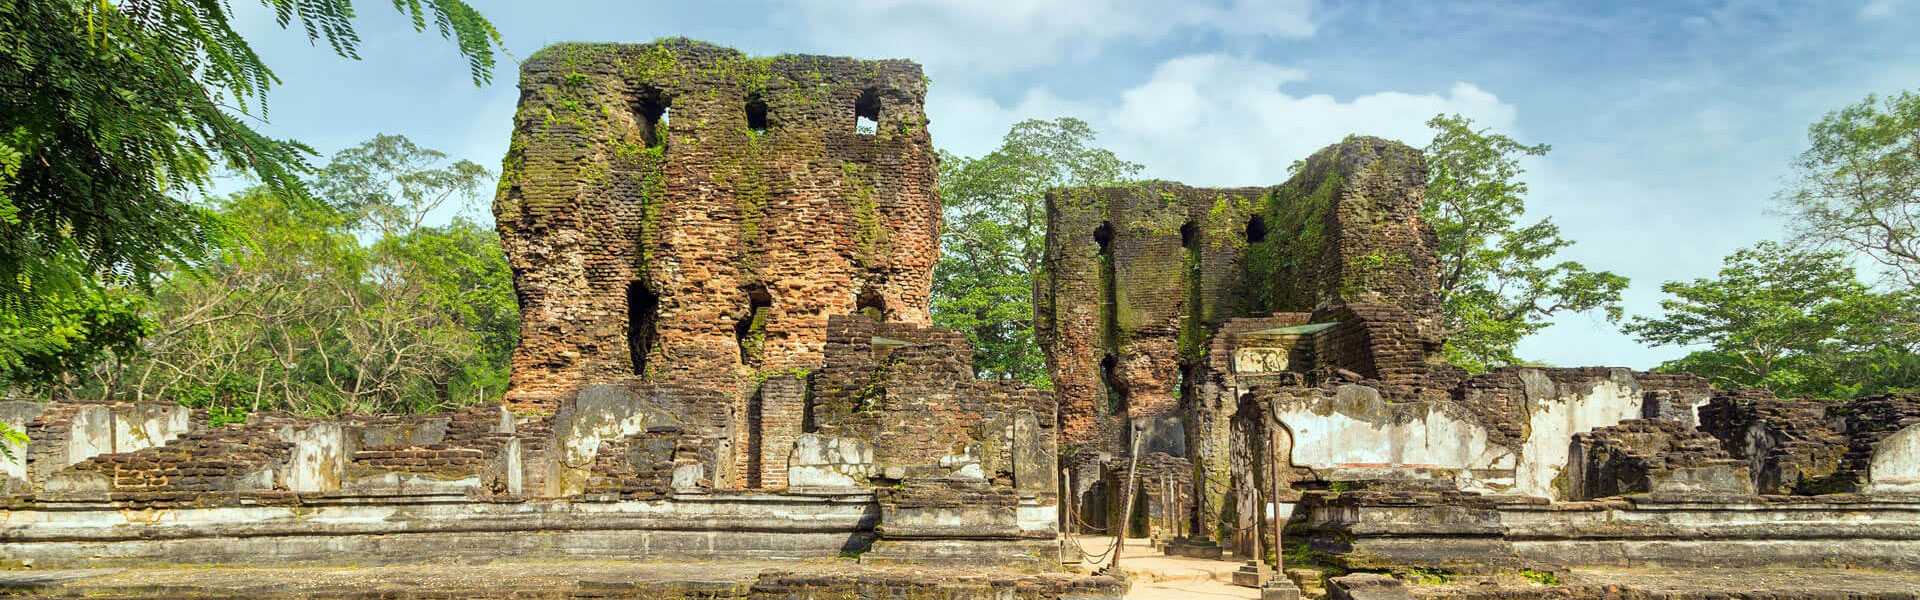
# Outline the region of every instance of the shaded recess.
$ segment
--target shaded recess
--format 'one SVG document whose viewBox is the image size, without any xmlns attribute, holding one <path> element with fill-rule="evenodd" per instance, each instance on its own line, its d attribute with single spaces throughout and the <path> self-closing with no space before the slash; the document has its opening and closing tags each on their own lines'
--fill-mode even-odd
<svg viewBox="0 0 1920 600">
<path fill-rule="evenodd" d="M 634 281 L 629 284 L 627 290 L 627 310 L 629 358 L 633 375 L 645 375 L 648 364 L 648 359 L 656 338 L 660 304 L 659 297 L 652 292 L 643 281 Z"/>
</svg>

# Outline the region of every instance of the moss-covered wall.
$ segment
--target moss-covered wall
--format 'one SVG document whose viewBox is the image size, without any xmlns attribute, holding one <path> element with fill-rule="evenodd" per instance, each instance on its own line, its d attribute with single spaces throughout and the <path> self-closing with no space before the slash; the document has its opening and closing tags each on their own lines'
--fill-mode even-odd
<svg viewBox="0 0 1920 600">
<path fill-rule="evenodd" d="M 1177 407 L 1180 365 L 1201 356 L 1206 331 L 1241 310 L 1239 289 L 1244 288 L 1244 226 L 1247 215 L 1259 205 L 1263 190 L 1256 188 L 1225 190 L 1198 189 L 1167 182 L 1151 182 L 1133 186 L 1058 190 L 1048 195 L 1047 269 L 1041 284 L 1037 333 L 1046 352 L 1061 407 L 1063 440 L 1084 446 L 1110 446 L 1119 441 L 1125 417 L 1154 418 L 1172 415 Z"/>
<path fill-rule="evenodd" d="M 1421 152 L 1398 142 L 1369 137 L 1350 137 L 1297 163 L 1293 178 L 1272 190 L 1264 209 L 1270 232 L 1265 243 L 1254 246 L 1249 261 L 1255 310 L 1266 312 L 1308 312 L 1342 304 L 1387 304 L 1398 306 L 1433 336 L 1438 318 L 1436 238 L 1420 216 L 1428 172 Z"/>
<path fill-rule="evenodd" d="M 727 406 L 713 407 L 708 428 L 746 430 L 750 397 L 765 373 L 817 367 L 825 343 L 827 318 L 869 306 L 898 321 L 927 324 L 929 287 L 940 222 L 932 149 L 923 109 L 927 83 L 918 65 L 902 60 L 873 61 L 798 55 L 759 58 L 685 39 L 644 44 L 558 44 L 534 54 L 523 64 L 520 103 L 495 210 L 522 306 L 522 337 L 515 355 L 510 402 L 527 409 L 548 406 L 568 390 L 590 383 L 672 380 L 681 385 L 726 391 Z M 862 132 L 855 117 L 871 117 L 878 125 Z M 629 303 L 629 295 L 645 296 L 650 302 Z"/>
<path fill-rule="evenodd" d="M 1204 374 L 1209 340 L 1228 319 L 1274 313 L 1337 313 L 1327 309 L 1352 304 L 1396 306 L 1409 334 L 1355 346 L 1357 352 L 1392 351 L 1397 355 L 1385 363 L 1421 372 L 1437 347 L 1434 236 L 1418 215 L 1427 175 L 1421 153 L 1400 143 L 1354 136 L 1300 161 L 1291 180 L 1270 188 L 1201 189 L 1165 182 L 1106 188 L 1056 190 L 1049 195 L 1047 265 L 1041 285 L 1037 333 L 1046 352 L 1059 399 L 1063 440 L 1074 449 L 1122 455 L 1126 418 L 1160 418 L 1181 413 L 1182 388 L 1201 389 L 1184 381 Z M 1372 355 L 1356 357 L 1372 372 Z M 1185 402 L 1198 402 L 1190 390 Z"/>
</svg>

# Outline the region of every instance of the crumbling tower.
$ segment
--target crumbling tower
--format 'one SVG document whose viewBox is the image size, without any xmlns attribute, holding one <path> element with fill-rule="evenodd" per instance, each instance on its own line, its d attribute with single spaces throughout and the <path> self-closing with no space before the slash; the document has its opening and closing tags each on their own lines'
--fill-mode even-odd
<svg viewBox="0 0 1920 600">
<path fill-rule="evenodd" d="M 1439 361 L 1440 341 L 1434 232 L 1419 217 L 1427 169 L 1419 152 L 1395 141 L 1353 136 L 1304 160 L 1284 185 L 1206 190 L 1164 181 L 1117 187 L 1058 189 L 1048 194 L 1047 270 L 1037 293 L 1037 332 L 1056 389 L 1061 443 L 1078 495 L 1122 469 L 1136 445 L 1143 460 L 1156 454 L 1192 461 L 1200 505 L 1210 512 L 1223 510 L 1229 470 L 1230 423 L 1243 393 L 1256 383 L 1323 381 L 1336 370 L 1362 378 L 1398 383 L 1422 377 Z"/>
<path fill-rule="evenodd" d="M 549 410 L 574 390 L 593 384 L 665 384 L 720 393 L 697 425 L 733 432 L 742 466 L 760 428 L 797 428 L 803 411 L 794 406 L 761 406 L 758 391 L 768 377 L 815 369 L 822 359 L 829 316 L 860 313 L 888 321 L 927 325 L 930 281 L 941 219 L 935 185 L 936 163 L 923 112 L 926 81 L 914 62 L 793 55 L 752 59 L 732 50 L 682 39 L 646 44 L 562 44 L 542 50 L 523 65 L 520 104 L 495 208 L 501 238 L 513 271 L 523 320 L 507 402 L 523 410 Z"/>
</svg>

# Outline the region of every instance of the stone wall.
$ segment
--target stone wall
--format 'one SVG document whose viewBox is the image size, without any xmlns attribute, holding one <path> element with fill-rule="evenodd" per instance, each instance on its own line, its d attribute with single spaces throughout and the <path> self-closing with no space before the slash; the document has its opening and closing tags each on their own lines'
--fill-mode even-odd
<svg viewBox="0 0 1920 600">
<path fill-rule="evenodd" d="M 1419 216 L 1425 185 L 1425 165 L 1417 151 L 1392 141 L 1355 137 L 1314 154 L 1288 183 L 1269 188 L 1199 189 L 1163 182 L 1108 188 L 1055 190 L 1048 195 L 1047 271 L 1037 298 L 1037 330 L 1060 400 L 1064 443 L 1118 453 L 1126 452 L 1124 419 L 1154 419 L 1176 414 L 1183 380 L 1206 362 L 1208 340 L 1227 320 L 1270 312 L 1308 312 L 1359 303 L 1383 305 L 1360 316 L 1351 311 L 1313 320 L 1331 320 L 1345 314 L 1350 322 L 1327 360 L 1348 362 L 1392 376 L 1421 374 L 1438 346 L 1434 237 Z"/>
<path fill-rule="evenodd" d="M 43 483 L 56 472 L 103 454 L 137 451 L 165 444 L 207 422 L 206 414 L 177 404 L 164 402 L 120 403 L 84 402 L 50 404 L 24 401 L 0 402 L 0 416 L 10 427 L 27 435 L 32 443 L 24 448 L 5 441 L 15 460 L 0 459 L 0 493 L 21 493 Z"/>
<path fill-rule="evenodd" d="M 880 513 L 871 493 L 816 495 L 686 495 L 652 501 L 476 500 L 459 493 L 398 496 L 300 495 L 267 491 L 236 496 L 236 502 L 219 504 L 104 502 L 13 502 L 0 515 L 0 556 L 31 562 L 38 568 L 173 564 L 308 564 L 367 565 L 435 561 L 488 562 L 506 557 L 518 560 L 827 559 L 871 545 Z"/>
<path fill-rule="evenodd" d="M 876 323 L 861 315 L 832 318 L 827 364 L 810 378 L 814 390 L 809 399 L 808 433 L 882 441 L 874 446 L 875 467 L 886 479 L 965 476 L 1014 484 L 1022 449 L 1046 455 L 1045 475 L 1029 474 L 1029 479 L 1043 479 L 1047 490 L 1052 490 L 1055 418 L 1051 395 L 1016 381 L 976 379 L 972 373 L 972 348 L 957 332 L 898 323 Z"/>
<path fill-rule="evenodd" d="M 1763 390 L 1740 390 L 1717 394 L 1700 412 L 1701 429 L 1717 437 L 1731 456 L 1747 461 L 1756 489 L 1763 494 L 1816 493 L 1827 491 L 1842 491 L 1850 487 L 1839 474 L 1847 449 L 1845 437 L 1828 419 L 1829 404 L 1819 401 L 1781 399 Z"/>
<path fill-rule="evenodd" d="M 1920 568 L 1920 506 L 1909 499 L 1835 495 L 1816 497 L 1720 497 L 1712 501 L 1639 495 L 1594 502 L 1550 502 L 1401 487 L 1378 489 L 1358 485 L 1344 492 L 1309 492 L 1302 502 L 1308 544 L 1315 550 L 1341 553 L 1347 565 L 1358 568 L 1425 568 L 1467 573 L 1598 566 L 1651 568 L 1668 567 L 1752 568 L 1851 566 L 1901 570 Z"/>
<path fill-rule="evenodd" d="M 1180 365 L 1197 359 L 1209 327 L 1246 313 L 1248 225 L 1267 191 L 1259 188 L 1197 189 L 1165 181 L 1125 187 L 1057 190 L 1049 193 L 1046 261 L 1049 266 L 1036 297 L 1036 328 L 1060 402 L 1063 443 L 1111 452 L 1123 446 L 1127 420 L 1171 416 L 1177 407 Z"/>
<path fill-rule="evenodd" d="M 1920 492 L 1920 394 L 1900 393 L 1865 397 L 1829 409 L 1830 418 L 1844 422 L 1844 432 L 1847 437 L 1847 451 L 1841 467 L 1841 478 L 1856 490 L 1884 493 Z"/>
</svg>

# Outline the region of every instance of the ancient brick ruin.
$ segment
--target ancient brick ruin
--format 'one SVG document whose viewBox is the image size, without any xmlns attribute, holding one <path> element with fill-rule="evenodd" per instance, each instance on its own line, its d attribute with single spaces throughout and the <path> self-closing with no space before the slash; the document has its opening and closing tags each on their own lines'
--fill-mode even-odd
<svg viewBox="0 0 1920 600">
<path fill-rule="evenodd" d="M 0 470 L 0 557 L 53 565 L 477 561 L 511 558 L 728 561 L 855 558 L 850 564 L 982 569 L 984 582 L 942 588 L 953 572 L 760 573 L 736 591 L 694 590 L 687 597 L 1101 598 L 1124 592 L 1121 580 L 1062 569 L 1098 551 L 1080 546 L 1082 533 L 1129 533 L 1174 554 L 1210 557 L 1316 552 L 1359 570 L 1475 573 L 1606 565 L 1833 565 L 1920 568 L 1920 394 L 1882 395 L 1841 403 L 1714 389 L 1695 376 L 1619 369 L 1510 367 L 1473 375 L 1442 360 L 1434 233 L 1419 217 L 1427 175 L 1421 153 L 1395 141 L 1353 136 L 1305 158 L 1283 184 L 1202 190 L 1168 182 L 1051 192 L 1036 324 L 1055 389 L 977 378 L 965 335 L 929 326 L 929 289 L 941 224 L 935 157 L 922 107 L 928 83 L 914 63 L 808 56 L 753 57 L 694 41 L 670 40 L 643 45 L 561 44 L 529 57 L 495 211 L 523 312 L 506 400 L 433 415 L 321 419 L 257 412 L 244 423 L 213 427 L 204 412 L 169 403 L 0 403 L 0 419 L 32 436 Z M 1626 598 L 1616 588 L 1567 598 Z"/>
<path fill-rule="evenodd" d="M 1473 376 L 1441 359 L 1433 233 L 1419 217 L 1427 175 L 1420 153 L 1396 142 L 1355 136 L 1306 158 L 1288 182 L 1269 188 L 1196 189 L 1164 182 L 1109 188 L 1056 190 L 1048 196 L 1048 270 L 1040 288 L 1038 328 L 1056 387 L 1062 461 L 1069 473 L 1063 501 L 1073 528 L 1154 537 L 1171 553 L 1193 556 L 1249 555 L 1281 525 L 1258 514 L 1290 514 L 1295 543 L 1340 556 L 1349 567 L 1484 572 L 1556 564 L 1803 564 L 1809 562 L 1915 567 L 1913 535 L 1861 544 L 1778 545 L 1774 539 L 1852 540 L 1866 533 L 1849 525 L 1859 519 L 1906 523 L 1920 508 L 1920 406 L 1913 395 L 1875 396 L 1845 403 L 1778 399 L 1759 391 L 1719 391 L 1695 376 L 1599 368 L 1506 368 Z M 1184 463 L 1184 493 L 1164 491 L 1167 465 Z M 1770 527 L 1759 504 L 1794 514 L 1794 525 Z M 1642 523 L 1628 530 L 1595 524 L 1616 521 Z"/>
<path fill-rule="evenodd" d="M 663 384 L 717 393 L 696 421 L 701 428 L 733 430 L 742 441 L 792 436 L 801 413 L 760 403 L 782 399 L 755 396 L 758 381 L 815 368 L 822 361 L 830 316 L 863 313 L 880 320 L 927 324 L 930 281 L 941 217 L 935 189 L 935 159 L 923 111 L 926 83 L 918 66 L 906 61 L 870 61 L 814 56 L 746 57 L 735 51 L 689 41 L 645 45 L 567 45 L 550 48 L 523 66 L 522 95 L 495 213 L 519 294 L 523 325 L 507 402 L 519 409 L 551 411 L 572 391 L 593 383 Z M 717 474 L 725 487 L 782 487 L 785 470 L 735 447 L 735 463 Z"/>
<path fill-rule="evenodd" d="M 569 44 L 550 47 L 523 63 L 521 103 L 495 207 L 522 310 L 522 330 L 506 401 L 442 414 L 326 420 L 257 412 L 244 423 L 212 427 L 205 412 L 173 404 L 0 403 L 0 416 L 33 436 L 1 478 L 10 507 L 0 551 L 48 565 L 94 565 L 167 559 L 206 563 L 446 560 L 483 558 L 796 559 L 859 556 L 861 564 L 960 565 L 1010 570 L 993 584 L 1023 598 L 1075 593 L 1107 598 L 1123 587 L 1109 577 L 1024 575 L 1059 571 L 1056 422 L 1052 395 L 1015 382 L 977 380 L 965 336 L 929 327 L 928 294 L 941 220 L 923 104 L 926 80 L 913 62 L 802 56 L 759 58 L 683 39 L 641 45 Z M 940 575 L 902 581 L 871 572 L 859 581 L 940 598 Z M 807 595 L 843 583 L 781 577 L 769 588 Z"/>
</svg>

